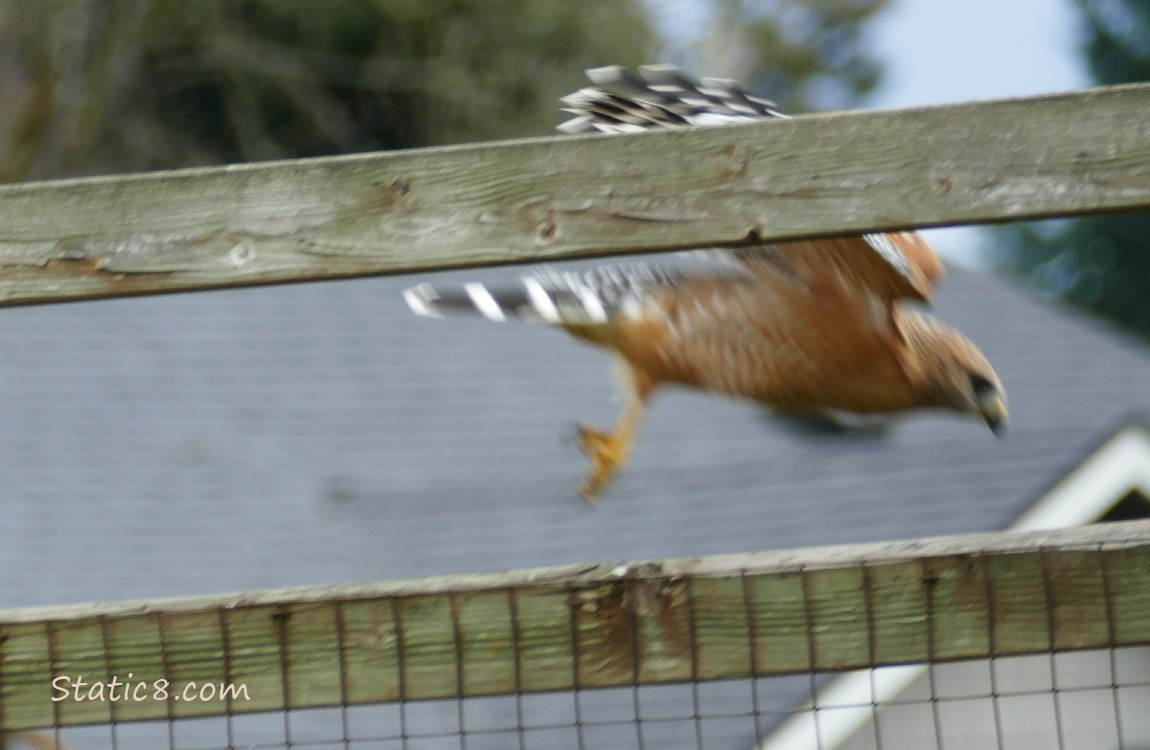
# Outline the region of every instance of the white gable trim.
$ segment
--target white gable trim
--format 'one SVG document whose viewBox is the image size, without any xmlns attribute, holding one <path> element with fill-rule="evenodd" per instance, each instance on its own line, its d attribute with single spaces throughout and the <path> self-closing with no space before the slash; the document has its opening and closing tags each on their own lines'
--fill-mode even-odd
<svg viewBox="0 0 1150 750">
<path fill-rule="evenodd" d="M 1140 424 L 1130 424 L 1120 430 L 1047 492 L 1041 499 L 1008 528 L 1019 531 L 1045 530 L 1082 525 L 1096 521 L 1133 489 L 1150 498 L 1150 430 Z M 875 715 L 871 704 L 891 701 L 927 670 L 922 664 L 849 672 L 834 680 L 817 695 L 816 704 L 831 710 L 793 714 L 759 744 L 759 750 L 833 750 L 861 729 Z"/>
<path fill-rule="evenodd" d="M 1130 424 L 1123 428 L 1050 490 L 1028 511 L 1008 528 L 1012 530 L 1027 531 L 1061 528 L 1094 522 L 1130 491 L 1135 490 L 1150 498 L 1150 430 L 1141 425 Z"/>
</svg>

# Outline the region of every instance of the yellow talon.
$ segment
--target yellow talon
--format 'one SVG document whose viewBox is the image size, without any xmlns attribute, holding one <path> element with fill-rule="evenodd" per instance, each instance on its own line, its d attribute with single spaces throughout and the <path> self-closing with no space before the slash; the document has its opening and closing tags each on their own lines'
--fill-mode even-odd
<svg viewBox="0 0 1150 750">
<path fill-rule="evenodd" d="M 642 419 L 646 397 L 654 385 L 654 381 L 644 372 L 635 369 L 625 362 L 621 361 L 620 373 L 627 400 L 624 408 L 611 432 L 604 432 L 586 424 L 579 425 L 578 436 L 581 451 L 590 459 L 585 481 L 579 486 L 578 491 L 583 500 L 589 504 L 598 503 L 600 491 L 610 482 L 616 472 L 626 464 L 629 458 L 637 429 Z"/>
<path fill-rule="evenodd" d="M 579 427 L 578 435 L 581 451 L 590 459 L 585 482 L 578 489 L 580 495 L 589 505 L 598 502 L 599 491 L 608 484 L 617 469 L 626 462 L 630 451 L 630 445 L 618 436 L 600 431 L 586 424 Z"/>
</svg>

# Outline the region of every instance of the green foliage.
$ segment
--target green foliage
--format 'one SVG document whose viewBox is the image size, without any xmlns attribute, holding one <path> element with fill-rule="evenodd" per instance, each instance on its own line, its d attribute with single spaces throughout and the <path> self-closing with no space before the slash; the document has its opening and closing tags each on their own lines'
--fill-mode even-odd
<svg viewBox="0 0 1150 750">
<path fill-rule="evenodd" d="M 995 232 L 994 258 L 1000 267 L 1017 274 L 1044 290 L 1106 317 L 1150 338 L 1150 213 L 1137 213 L 1014 225 Z M 1091 73 L 1099 83 L 1113 84 L 1150 80 L 1150 3 L 1133 0 L 1075 0 L 1081 13 L 1084 31 L 1083 49 Z"/>
<path fill-rule="evenodd" d="M 676 7 L 649 0 L 387 0 L 0 0 L 0 182 L 366 151 L 550 133 L 560 118 L 556 98 L 586 84 L 583 69 L 609 64 L 635 65 L 666 60 L 665 47 L 651 26 L 674 26 Z M 851 106 L 876 83 L 880 67 L 864 46 L 861 27 L 888 0 L 709 0 L 711 22 L 689 34 L 702 41 L 679 61 L 701 74 L 734 76 L 793 111 Z"/>
<path fill-rule="evenodd" d="M 1074 0 L 1082 15 L 1086 33 L 1083 49 L 1091 74 L 1098 82 L 1114 84 L 1150 80 L 1150 4 L 1142 0 Z"/>
<path fill-rule="evenodd" d="M 0 181 L 362 151 L 546 133 L 560 120 L 554 100 L 582 84 L 582 69 L 611 61 L 632 65 L 651 61 L 657 43 L 640 0 L 501 0 L 247 0 L 243 2 L 188 2 L 184 0 L 77 0 L 49 3 L 0 0 L 0 97 L 12 107 L 0 119 Z"/>
</svg>

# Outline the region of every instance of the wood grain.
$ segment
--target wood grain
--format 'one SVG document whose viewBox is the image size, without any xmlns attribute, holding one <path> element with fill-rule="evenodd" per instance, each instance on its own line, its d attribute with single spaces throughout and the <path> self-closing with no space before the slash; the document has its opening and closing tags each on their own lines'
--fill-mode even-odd
<svg viewBox="0 0 1150 750">
<path fill-rule="evenodd" d="M 748 243 L 749 238 L 770 239 L 1150 208 L 1150 84 L 1135 84 L 1043 97 L 897 111 L 828 114 L 737 126 L 620 136 L 563 137 L 0 187 L 0 304 L 19 304 L 431 270 L 445 268 Z"/>
<path fill-rule="evenodd" d="M 571 566 L 504 573 L 162 600 L 0 611 L 0 731 L 57 725 L 218 715 L 277 709 L 749 677 L 909 663 L 1150 644 L 1150 520 L 1026 534 L 1001 533 L 916 541 L 582 567 Z M 53 700 L 52 681 L 65 675 L 91 682 L 130 679 L 148 684 L 144 700 Z M 176 700 L 191 682 L 197 686 L 246 685 L 246 698 L 209 701 Z M 155 697 L 156 680 L 167 680 L 166 699 Z"/>
</svg>

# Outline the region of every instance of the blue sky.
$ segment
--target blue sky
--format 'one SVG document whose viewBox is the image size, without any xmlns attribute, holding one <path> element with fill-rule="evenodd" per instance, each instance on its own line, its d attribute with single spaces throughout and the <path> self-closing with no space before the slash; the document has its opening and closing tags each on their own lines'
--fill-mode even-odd
<svg viewBox="0 0 1150 750">
<path fill-rule="evenodd" d="M 881 90 L 871 101 L 872 106 L 898 107 L 1037 94 L 1067 90 L 1086 85 L 1087 79 L 1077 51 L 1077 16 L 1070 0 L 963 0 L 959 2 L 939 2 L 935 0 L 897 0 L 877 20 L 872 30 L 877 53 L 888 62 L 887 74 Z"/>
</svg>

